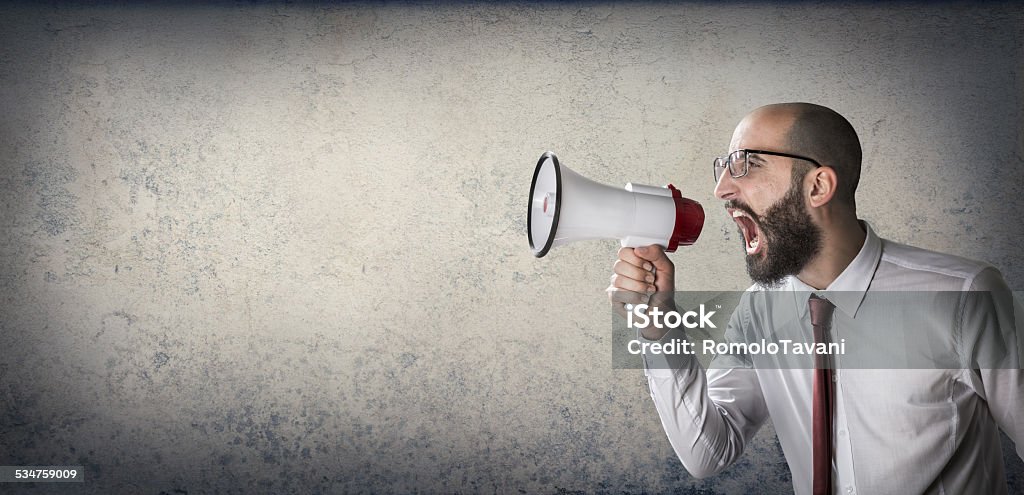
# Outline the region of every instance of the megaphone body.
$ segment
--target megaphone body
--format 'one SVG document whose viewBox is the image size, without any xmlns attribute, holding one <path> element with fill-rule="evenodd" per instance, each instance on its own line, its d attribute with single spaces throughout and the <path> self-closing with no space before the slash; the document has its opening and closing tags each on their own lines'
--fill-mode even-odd
<svg viewBox="0 0 1024 495">
<path fill-rule="evenodd" d="M 542 257 L 553 247 L 576 241 L 596 239 L 619 239 L 623 247 L 636 247 L 655 244 L 663 246 L 667 252 L 674 252 L 679 245 L 693 245 L 701 232 L 704 220 L 704 211 L 698 202 L 681 196 L 681 192 L 672 185 L 661 187 L 628 183 L 623 189 L 607 186 L 590 180 L 559 164 L 557 157 L 550 151 L 541 156 L 535 169 L 531 186 L 528 216 L 528 235 L 531 248 L 535 256 Z"/>
</svg>

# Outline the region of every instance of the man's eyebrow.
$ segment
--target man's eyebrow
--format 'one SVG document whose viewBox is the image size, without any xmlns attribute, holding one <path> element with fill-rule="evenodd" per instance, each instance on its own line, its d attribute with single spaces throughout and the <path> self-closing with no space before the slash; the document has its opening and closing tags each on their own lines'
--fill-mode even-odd
<svg viewBox="0 0 1024 495">
<path fill-rule="evenodd" d="M 748 155 L 747 159 L 749 160 L 761 162 L 763 163 L 767 163 L 767 162 L 760 154 L 754 153 L 748 153 Z"/>
</svg>

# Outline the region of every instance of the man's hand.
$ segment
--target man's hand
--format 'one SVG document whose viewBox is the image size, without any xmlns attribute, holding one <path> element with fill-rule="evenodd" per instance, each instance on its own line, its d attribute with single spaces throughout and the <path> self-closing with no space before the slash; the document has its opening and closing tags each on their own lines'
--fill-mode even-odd
<svg viewBox="0 0 1024 495">
<path fill-rule="evenodd" d="M 658 307 L 663 311 L 674 310 L 674 265 L 667 257 L 662 247 L 655 245 L 636 248 L 622 247 L 618 252 L 618 258 L 614 265 L 608 294 L 613 310 L 625 317 L 626 313 L 625 304 L 648 304 L 653 307 Z M 651 327 L 640 330 L 642 335 L 649 340 L 659 340 L 667 330 Z"/>
</svg>

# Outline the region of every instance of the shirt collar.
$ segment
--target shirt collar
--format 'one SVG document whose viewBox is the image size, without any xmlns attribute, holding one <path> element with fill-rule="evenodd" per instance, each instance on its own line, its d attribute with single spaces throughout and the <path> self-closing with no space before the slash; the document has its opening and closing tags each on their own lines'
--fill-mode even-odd
<svg viewBox="0 0 1024 495">
<path fill-rule="evenodd" d="M 833 303 L 838 309 L 851 318 L 855 316 L 861 304 L 873 277 L 881 256 L 881 242 L 868 223 L 861 219 L 860 223 L 866 232 L 865 241 L 858 254 L 833 282 L 824 290 L 817 290 L 799 280 L 795 275 L 788 276 L 785 284 L 786 290 L 792 291 L 795 303 L 802 318 L 806 315 L 808 306 L 807 301 L 812 293 L 817 294 Z"/>
</svg>

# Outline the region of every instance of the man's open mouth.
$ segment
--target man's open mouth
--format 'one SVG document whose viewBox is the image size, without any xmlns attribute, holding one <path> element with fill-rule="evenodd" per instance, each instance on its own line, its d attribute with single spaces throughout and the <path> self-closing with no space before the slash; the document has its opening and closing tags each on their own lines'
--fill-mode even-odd
<svg viewBox="0 0 1024 495">
<path fill-rule="evenodd" d="M 726 208 L 730 215 L 739 227 L 744 239 L 744 244 L 747 255 L 754 255 L 761 251 L 763 244 L 761 241 L 761 233 L 757 224 L 747 213 L 738 209 Z"/>
</svg>

